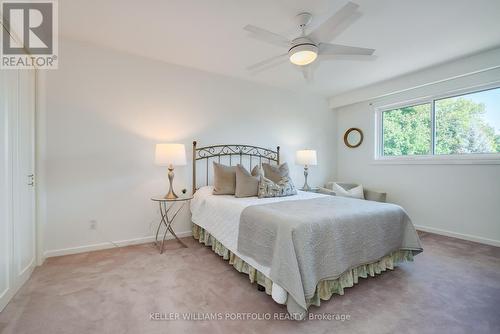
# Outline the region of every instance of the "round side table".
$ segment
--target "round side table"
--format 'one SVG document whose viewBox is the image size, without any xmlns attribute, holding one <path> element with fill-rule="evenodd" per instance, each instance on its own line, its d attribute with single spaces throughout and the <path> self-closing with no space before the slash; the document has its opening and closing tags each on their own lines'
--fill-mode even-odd
<svg viewBox="0 0 500 334">
<path fill-rule="evenodd" d="M 193 197 L 191 196 L 182 196 L 175 199 L 167 199 L 161 196 L 156 197 L 152 197 L 151 200 L 159 203 L 161 219 L 157 229 L 155 240 L 155 244 L 158 245 L 158 236 L 161 226 L 164 225 L 166 229 L 164 233 L 160 249 L 160 254 L 162 254 L 165 240 L 167 233 L 170 232 L 174 237 L 182 246 L 187 248 L 188 246 L 178 238 L 173 229 L 172 225 L 177 215 L 182 209 Z M 173 210 L 176 205 L 178 209 Z"/>
</svg>

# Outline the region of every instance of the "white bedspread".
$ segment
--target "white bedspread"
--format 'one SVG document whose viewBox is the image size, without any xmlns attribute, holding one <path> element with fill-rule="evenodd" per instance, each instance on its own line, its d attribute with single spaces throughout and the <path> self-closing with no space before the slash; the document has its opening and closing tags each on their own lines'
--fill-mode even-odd
<svg viewBox="0 0 500 334">
<path fill-rule="evenodd" d="M 328 195 L 298 191 L 298 195 L 284 197 L 272 198 L 264 198 L 260 199 L 256 197 L 237 198 L 232 195 L 213 195 L 211 185 L 197 190 L 191 203 L 192 222 L 205 229 L 228 249 L 250 265 L 268 277 L 270 272 L 270 268 L 260 264 L 251 258 L 241 255 L 237 250 L 237 246 L 239 230 L 240 216 L 243 209 L 251 205 L 262 204 L 292 200 L 309 199 Z M 273 283 L 272 292 L 272 297 L 277 303 L 284 304 L 287 298 L 287 292 L 278 285 Z"/>
</svg>

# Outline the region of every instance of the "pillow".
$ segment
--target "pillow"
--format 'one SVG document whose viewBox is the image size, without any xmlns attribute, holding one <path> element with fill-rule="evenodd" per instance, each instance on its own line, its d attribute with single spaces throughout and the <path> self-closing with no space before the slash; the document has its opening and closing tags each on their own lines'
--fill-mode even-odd
<svg viewBox="0 0 500 334">
<path fill-rule="evenodd" d="M 264 176 L 264 172 L 261 165 L 256 165 L 252 170 L 251 175 L 254 176 Z"/>
<path fill-rule="evenodd" d="M 255 166 L 250 174 L 242 164 L 238 164 L 236 170 L 236 180 L 235 197 L 249 197 L 258 195 L 259 182 L 261 177 L 261 169 L 259 166 Z"/>
<path fill-rule="evenodd" d="M 233 195 L 235 194 L 236 180 L 236 172 L 237 166 L 227 166 L 220 164 L 216 162 L 213 162 L 214 177 L 214 181 L 213 194 L 216 195 L 224 195 L 228 194 Z"/>
<path fill-rule="evenodd" d="M 262 165 L 264 172 L 264 176 L 268 179 L 276 183 L 280 182 L 283 177 L 289 177 L 289 168 L 287 163 L 286 162 L 278 166 L 269 164 L 270 163 L 262 163 Z"/>
<path fill-rule="evenodd" d="M 335 193 L 337 196 L 346 197 L 356 198 L 360 199 L 364 199 L 364 193 L 362 185 L 359 185 L 348 190 L 344 189 L 343 187 L 336 183 L 333 183 L 332 188 L 332 189 Z"/>
<path fill-rule="evenodd" d="M 281 197 L 295 195 L 298 193 L 291 179 L 287 176 L 283 177 L 280 181 L 276 183 L 266 177 L 262 176 L 260 179 L 258 190 L 258 197 L 260 198 L 277 197 Z"/>
</svg>

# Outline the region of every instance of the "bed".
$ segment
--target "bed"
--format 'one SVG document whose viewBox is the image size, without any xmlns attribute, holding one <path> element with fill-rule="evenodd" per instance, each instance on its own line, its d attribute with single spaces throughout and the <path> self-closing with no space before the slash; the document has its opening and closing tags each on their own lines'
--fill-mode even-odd
<svg viewBox="0 0 500 334">
<path fill-rule="evenodd" d="M 292 319 L 303 319 L 310 305 L 320 306 L 321 300 L 329 300 L 333 294 L 343 295 L 345 288 L 354 286 L 360 277 L 365 278 L 393 268 L 400 262 L 413 260 L 413 256 L 422 251 L 418 237 L 405 211 L 397 205 L 354 199 L 349 199 L 316 193 L 298 191 L 296 195 L 283 197 L 265 198 L 250 197 L 238 198 L 232 195 L 216 195 L 212 193 L 211 165 L 213 161 L 229 165 L 242 164 L 250 168 L 263 162 L 280 165 L 279 147 L 275 150 L 246 145 L 220 145 L 200 147 L 193 141 L 193 198 L 191 205 L 193 236 L 235 267 L 239 271 L 248 275 L 251 282 L 257 282 L 275 302 L 286 305 Z"/>
</svg>

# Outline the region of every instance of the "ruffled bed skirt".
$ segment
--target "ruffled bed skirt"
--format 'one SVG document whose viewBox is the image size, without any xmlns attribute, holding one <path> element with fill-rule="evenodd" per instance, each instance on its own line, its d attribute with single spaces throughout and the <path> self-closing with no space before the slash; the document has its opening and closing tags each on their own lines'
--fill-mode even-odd
<svg viewBox="0 0 500 334">
<path fill-rule="evenodd" d="M 311 305 L 320 306 L 321 300 L 329 300 L 333 294 L 343 295 L 345 288 L 352 287 L 358 283 L 359 278 L 363 278 L 372 277 L 388 269 L 392 270 L 399 263 L 406 261 L 413 261 L 413 253 L 409 250 L 400 250 L 390 254 L 375 262 L 370 264 L 361 265 L 352 269 L 348 270 L 336 279 L 323 280 L 318 283 L 314 296 L 307 301 L 308 308 Z M 201 243 L 211 247 L 214 252 L 226 260 L 237 270 L 242 273 L 248 274 L 249 279 L 253 283 L 255 282 L 264 287 L 265 291 L 268 295 L 272 295 L 272 280 L 251 266 L 225 247 L 225 246 L 201 227 L 193 223 L 192 229 L 193 237 Z"/>
</svg>

